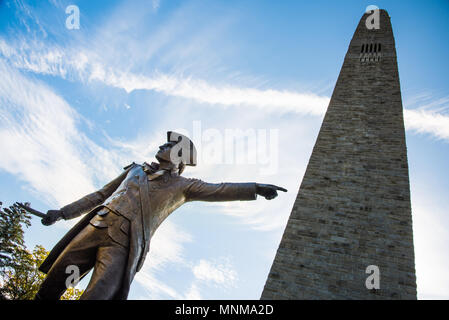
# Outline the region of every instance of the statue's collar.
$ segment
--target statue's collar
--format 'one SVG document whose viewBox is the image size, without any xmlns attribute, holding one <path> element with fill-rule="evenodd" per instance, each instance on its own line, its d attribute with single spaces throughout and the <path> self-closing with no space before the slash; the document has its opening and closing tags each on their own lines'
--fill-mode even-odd
<svg viewBox="0 0 449 320">
<path fill-rule="evenodd" d="M 143 165 L 143 169 L 147 174 L 151 174 L 157 172 L 159 169 L 159 163 L 153 162 L 150 163 L 152 164 L 148 164 L 147 162 L 144 162 Z"/>
<path fill-rule="evenodd" d="M 151 162 L 151 164 L 149 164 L 146 162 L 144 162 L 143 165 L 143 170 L 148 174 L 154 174 L 158 172 L 160 173 L 164 173 L 162 171 L 170 173 L 172 175 L 178 175 L 178 168 L 168 169 L 160 169 L 160 164 L 155 162 Z"/>
</svg>

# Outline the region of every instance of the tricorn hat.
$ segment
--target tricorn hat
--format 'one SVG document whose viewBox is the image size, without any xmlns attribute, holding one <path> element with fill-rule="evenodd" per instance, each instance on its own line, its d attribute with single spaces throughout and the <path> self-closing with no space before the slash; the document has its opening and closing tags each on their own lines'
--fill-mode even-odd
<svg viewBox="0 0 449 320">
<path fill-rule="evenodd" d="M 182 163 L 188 166 L 196 166 L 197 162 L 197 152 L 195 147 L 193 143 L 189 138 L 184 135 L 177 133 L 173 131 L 167 131 L 167 142 L 173 142 L 177 143 L 172 147 L 172 150 L 170 156 L 172 162 L 176 164 Z"/>
</svg>

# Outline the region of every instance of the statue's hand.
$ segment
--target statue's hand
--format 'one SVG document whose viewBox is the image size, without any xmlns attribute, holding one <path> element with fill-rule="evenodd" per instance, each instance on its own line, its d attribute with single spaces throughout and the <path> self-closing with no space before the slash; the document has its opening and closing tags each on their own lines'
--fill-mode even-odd
<svg viewBox="0 0 449 320">
<path fill-rule="evenodd" d="M 47 213 L 46 217 L 44 217 L 41 221 L 42 224 L 48 226 L 53 224 L 57 221 L 62 219 L 63 218 L 62 211 L 60 210 L 48 210 Z"/>
<path fill-rule="evenodd" d="M 269 184 L 256 184 L 256 193 L 261 196 L 265 197 L 265 199 L 269 200 L 273 199 L 278 196 L 277 190 L 287 192 L 287 190 L 281 187 Z"/>
</svg>

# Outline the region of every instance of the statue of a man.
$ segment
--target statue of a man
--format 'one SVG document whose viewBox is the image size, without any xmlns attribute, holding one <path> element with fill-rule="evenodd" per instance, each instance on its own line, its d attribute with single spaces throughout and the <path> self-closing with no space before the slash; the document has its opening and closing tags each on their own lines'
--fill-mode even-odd
<svg viewBox="0 0 449 320">
<path fill-rule="evenodd" d="M 39 269 L 47 274 L 35 299 L 59 299 L 67 288 L 66 281 L 69 275 L 66 271 L 75 266 L 79 271 L 80 277 L 84 276 L 93 268 L 93 273 L 89 283 L 80 299 L 126 299 L 133 279 L 142 266 L 149 248 L 150 240 L 159 225 L 176 209 L 187 201 L 216 201 L 255 200 L 257 195 L 270 199 L 276 198 L 278 190 L 288 191 L 278 186 L 253 183 L 226 183 L 214 184 L 195 179 L 182 178 L 181 174 L 186 166 L 196 166 L 196 150 L 192 142 L 187 137 L 174 132 L 167 132 L 168 142 L 161 146 L 156 155 L 157 163 L 139 165 L 134 163 L 124 168 L 123 173 L 99 190 L 57 210 L 49 210 L 42 220 L 43 225 L 50 225 L 61 219 L 72 219 L 88 212 L 56 245 Z"/>
</svg>

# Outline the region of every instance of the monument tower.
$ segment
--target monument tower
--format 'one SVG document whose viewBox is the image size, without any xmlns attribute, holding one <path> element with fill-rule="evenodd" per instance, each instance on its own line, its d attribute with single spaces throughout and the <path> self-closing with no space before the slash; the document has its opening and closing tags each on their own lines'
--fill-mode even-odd
<svg viewBox="0 0 449 320">
<path fill-rule="evenodd" d="M 339 76 L 295 202 L 261 297 L 263 299 L 416 299 L 416 284 L 408 167 L 402 104 L 394 37 L 388 13 L 384 10 L 375 10 L 363 15 L 351 41 Z"/>
</svg>

